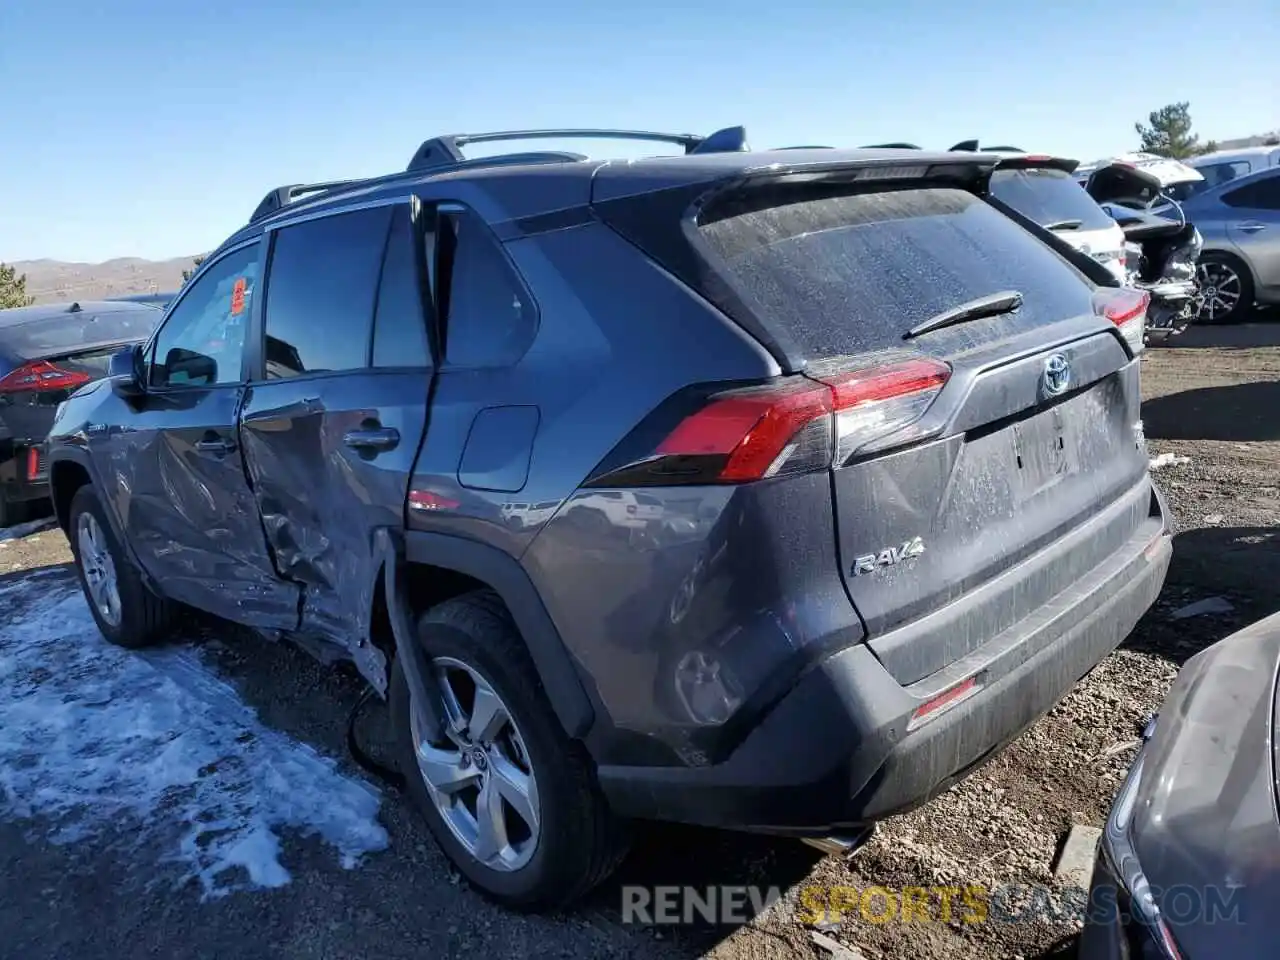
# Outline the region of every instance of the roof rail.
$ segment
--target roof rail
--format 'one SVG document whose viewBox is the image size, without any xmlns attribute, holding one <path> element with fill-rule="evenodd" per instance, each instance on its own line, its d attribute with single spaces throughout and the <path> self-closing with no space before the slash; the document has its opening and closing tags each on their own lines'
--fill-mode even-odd
<svg viewBox="0 0 1280 960">
<path fill-rule="evenodd" d="M 892 142 L 886 143 L 866 145 L 860 149 L 900 149 L 921 150 L 922 148 L 918 145 L 906 142 Z"/>
<path fill-rule="evenodd" d="M 349 187 L 362 182 L 361 180 L 348 180 L 320 182 L 309 184 L 299 184 L 285 185 L 275 188 L 267 194 L 255 209 L 248 223 L 253 223 L 270 215 L 302 196 L 313 193 L 320 193 L 344 187 Z"/>
<path fill-rule="evenodd" d="M 706 137 L 690 134 L 674 134 L 646 131 L 584 128 L 580 129 L 549 129 L 448 135 L 431 138 L 421 144 L 409 162 L 406 172 L 415 172 L 454 166 L 467 161 L 460 148 L 468 144 L 538 139 L 610 139 L 673 143 L 682 146 L 687 154 L 742 151 L 747 149 L 745 128 L 732 127 L 720 130 Z M 558 157 L 563 160 L 575 155 L 542 154 L 546 158 Z"/>
</svg>

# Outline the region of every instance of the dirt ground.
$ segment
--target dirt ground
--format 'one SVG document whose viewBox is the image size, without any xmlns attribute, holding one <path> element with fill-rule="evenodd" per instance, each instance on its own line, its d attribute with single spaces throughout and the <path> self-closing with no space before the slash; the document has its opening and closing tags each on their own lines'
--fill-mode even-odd
<svg viewBox="0 0 1280 960">
<path fill-rule="evenodd" d="M 1156 472 L 1177 520 L 1174 557 L 1164 593 L 1127 642 L 1086 677 L 1060 705 L 986 767 L 924 808 L 884 824 L 874 839 L 851 858 L 825 857 L 797 843 L 666 827 L 644 827 L 620 874 L 568 918 L 516 918 L 490 907 L 465 888 L 415 828 L 402 800 L 389 793 L 383 807 L 393 846 L 358 871 L 329 872 L 300 853 L 290 865 L 299 881 L 279 889 L 203 905 L 188 891 L 130 892 L 110 854 L 54 852 L 5 824 L 0 832 L 0 942 L 23 943 L 22 957 L 66 956 L 71 945 L 85 960 L 139 954 L 171 957 L 488 955 L 708 957 L 729 960 L 764 957 L 979 958 L 1068 957 L 1078 924 L 1066 909 L 1071 893 L 1054 885 L 1051 869 L 1059 843 L 1072 823 L 1099 826 L 1131 759 L 1140 725 L 1159 705 L 1182 662 L 1207 645 L 1280 606 L 1280 323 L 1247 332 L 1208 331 L 1150 351 L 1144 365 L 1144 423 L 1152 457 L 1169 454 Z M 235 642 L 221 656 L 226 674 L 262 720 L 334 757 L 342 757 L 345 719 L 359 689 L 350 676 L 323 672 L 299 651 L 261 642 Z M 791 892 L 783 902 L 741 927 L 645 927 L 621 923 L 621 886 L 630 884 L 756 884 Z M 877 916 L 902 888 L 982 887 L 988 898 L 988 917 L 978 923 L 957 896 L 949 923 L 942 920 L 937 896 L 911 921 L 870 922 L 858 908 L 814 926 L 797 914 L 796 900 L 806 889 L 821 902 L 835 887 L 860 891 L 877 886 L 891 890 L 891 898 L 872 901 Z M 0 539 L 0 580 L 25 576 L 36 568 L 58 567 L 63 577 L 70 557 L 60 531 Z M 84 901 L 71 895 L 89 876 L 106 874 L 120 890 Z M 1175 611 L 1208 597 L 1226 600 L 1226 611 L 1175 619 Z M 1029 896 L 1046 906 L 1033 916 L 989 907 Z M 99 933 L 69 942 L 62 927 L 97 922 Z M 278 945 L 311 918 L 329 933 L 296 933 L 287 951 Z M 42 877 L 42 895 L 29 893 L 35 873 Z M 859 952 L 842 957 L 840 944 Z"/>
</svg>

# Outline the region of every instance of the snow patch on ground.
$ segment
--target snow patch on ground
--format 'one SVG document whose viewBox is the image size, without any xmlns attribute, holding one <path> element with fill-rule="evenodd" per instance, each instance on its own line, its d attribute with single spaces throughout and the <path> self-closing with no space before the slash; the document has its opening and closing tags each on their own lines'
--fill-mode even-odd
<svg viewBox="0 0 1280 960">
<path fill-rule="evenodd" d="M 28 536 L 55 527 L 55 521 L 51 518 L 40 519 L 0 529 L 0 542 L 20 539 Z"/>
<path fill-rule="evenodd" d="M 131 832 L 136 839 L 179 837 L 164 859 L 179 865 L 179 884 L 195 879 L 206 898 L 254 887 L 279 887 L 291 879 L 279 856 L 283 830 L 317 836 L 335 849 L 344 867 L 353 868 L 365 855 L 387 848 L 389 837 L 377 818 L 381 798 L 373 788 L 340 772 L 334 761 L 260 722 L 231 686 L 212 673 L 192 646 L 131 653 L 107 644 L 98 631 L 76 586 L 18 582 L 0 586 L 0 612 L 27 608 L 25 622 L 0 622 L 0 816 L 40 824 L 51 841 L 64 844 L 96 839 L 119 841 L 121 833 Z"/>
<path fill-rule="evenodd" d="M 1150 470 L 1157 470 L 1172 466 L 1178 466 L 1190 463 L 1190 458 L 1185 456 L 1180 456 L 1167 452 L 1150 459 Z"/>
</svg>

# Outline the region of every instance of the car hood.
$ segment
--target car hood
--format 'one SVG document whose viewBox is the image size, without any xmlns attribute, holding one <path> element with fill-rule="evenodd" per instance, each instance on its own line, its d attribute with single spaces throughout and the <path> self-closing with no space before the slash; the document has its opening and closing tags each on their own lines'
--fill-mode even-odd
<svg viewBox="0 0 1280 960">
<path fill-rule="evenodd" d="M 1280 824 L 1277 819 L 1273 724 L 1277 669 L 1280 660 L 1280 613 L 1248 627 L 1196 655 L 1183 667 L 1158 717 L 1155 733 L 1147 746 L 1134 815 L 1133 840 L 1138 859 L 1165 920 L 1188 958 L 1257 955 L 1258 944 L 1276 935 L 1275 904 L 1280 902 Z"/>
</svg>

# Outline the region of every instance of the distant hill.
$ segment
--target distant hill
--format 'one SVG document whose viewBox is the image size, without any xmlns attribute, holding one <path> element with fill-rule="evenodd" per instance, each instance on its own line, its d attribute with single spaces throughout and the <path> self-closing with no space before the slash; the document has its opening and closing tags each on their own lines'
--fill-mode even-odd
<svg viewBox="0 0 1280 960">
<path fill-rule="evenodd" d="M 92 300 L 137 293 L 176 291 L 182 284 L 182 271 L 191 268 L 193 256 L 186 256 L 160 261 L 153 261 L 137 258 L 119 258 L 96 264 L 78 263 L 44 259 L 11 263 L 19 275 L 25 274 L 27 295 L 35 297 L 36 304 L 72 300 Z"/>
</svg>

